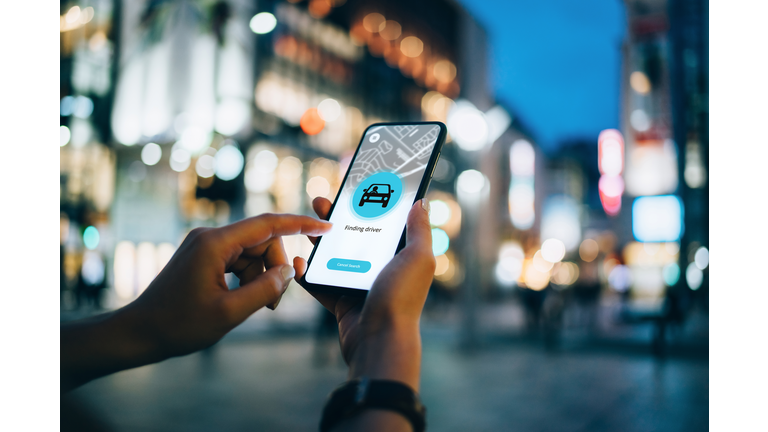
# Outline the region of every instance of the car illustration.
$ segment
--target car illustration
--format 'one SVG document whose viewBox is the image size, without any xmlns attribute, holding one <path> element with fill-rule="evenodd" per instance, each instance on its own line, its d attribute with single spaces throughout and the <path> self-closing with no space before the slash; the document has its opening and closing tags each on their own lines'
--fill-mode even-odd
<svg viewBox="0 0 768 432">
<path fill-rule="evenodd" d="M 388 184 L 373 184 L 363 190 L 363 194 L 361 198 L 358 206 L 362 207 L 366 203 L 382 203 L 382 208 L 386 208 L 389 202 L 391 196 L 394 192 Z"/>
</svg>

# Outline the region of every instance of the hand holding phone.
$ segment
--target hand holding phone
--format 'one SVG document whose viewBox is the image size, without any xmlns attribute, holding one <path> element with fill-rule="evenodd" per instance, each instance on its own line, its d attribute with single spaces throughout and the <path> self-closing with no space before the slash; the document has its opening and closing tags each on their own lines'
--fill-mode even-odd
<svg viewBox="0 0 768 432">
<path fill-rule="evenodd" d="M 445 125 L 439 122 L 420 122 L 416 123 L 383 123 L 369 126 L 362 138 L 333 204 L 325 209 L 325 216 L 335 227 L 317 241 L 308 261 L 307 270 L 298 282 L 309 291 L 353 295 L 366 295 L 381 271 L 404 245 L 404 229 L 411 205 L 425 196 L 447 132 Z"/>
<path fill-rule="evenodd" d="M 428 208 L 424 200 L 419 200 L 411 207 L 407 216 L 406 231 L 406 246 L 384 268 L 377 277 L 367 297 L 309 291 L 327 309 L 336 316 L 339 326 L 341 347 L 345 361 L 350 365 L 350 377 L 365 375 L 373 379 L 393 379 L 404 382 L 418 390 L 421 347 L 419 332 L 419 320 L 433 277 L 435 268 Z M 312 204 L 319 218 L 325 219 L 332 205 L 326 198 L 316 198 Z M 297 256 L 293 262 L 298 282 L 307 270 L 307 261 Z M 310 237 L 311 242 L 316 243 L 317 237 Z"/>
</svg>

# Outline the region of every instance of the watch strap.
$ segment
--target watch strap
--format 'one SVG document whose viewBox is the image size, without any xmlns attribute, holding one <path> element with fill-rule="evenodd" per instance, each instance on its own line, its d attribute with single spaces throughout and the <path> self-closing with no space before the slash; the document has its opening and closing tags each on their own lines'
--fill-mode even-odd
<svg viewBox="0 0 768 432">
<path fill-rule="evenodd" d="M 421 432 L 425 430 L 426 426 L 425 416 L 426 410 L 415 391 L 401 382 L 389 380 L 371 380 L 366 377 L 362 377 L 343 384 L 331 393 L 325 407 L 320 424 L 320 432 L 328 432 L 332 426 L 345 419 L 355 415 L 364 409 L 381 409 L 397 412 L 408 420 L 412 425 L 414 432 Z"/>
</svg>

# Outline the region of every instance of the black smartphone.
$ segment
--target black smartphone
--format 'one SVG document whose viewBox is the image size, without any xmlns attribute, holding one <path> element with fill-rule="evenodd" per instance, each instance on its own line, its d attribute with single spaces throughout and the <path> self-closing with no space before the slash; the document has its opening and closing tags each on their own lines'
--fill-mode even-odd
<svg viewBox="0 0 768 432">
<path fill-rule="evenodd" d="M 381 271 L 405 244 L 405 226 L 408 213 L 415 202 L 425 196 L 447 134 L 446 126 L 440 122 L 414 122 L 410 123 L 379 123 L 371 125 L 366 129 L 354 155 L 328 216 L 334 227 L 318 240 L 308 260 L 308 268 L 299 282 L 306 290 L 321 292 L 366 295 Z"/>
</svg>

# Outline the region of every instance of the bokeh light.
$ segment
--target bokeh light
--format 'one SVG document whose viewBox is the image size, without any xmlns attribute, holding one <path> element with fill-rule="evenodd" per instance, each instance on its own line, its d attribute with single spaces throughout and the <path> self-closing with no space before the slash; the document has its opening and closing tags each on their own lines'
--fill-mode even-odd
<svg viewBox="0 0 768 432">
<path fill-rule="evenodd" d="M 440 200 L 430 200 L 430 211 L 429 218 L 431 224 L 438 227 L 443 225 L 449 221 L 451 217 L 451 211 L 449 206 L 444 201 Z"/>
<path fill-rule="evenodd" d="M 136 249 L 136 270 L 137 292 L 140 295 L 149 285 L 158 273 L 156 249 L 154 245 L 150 242 L 140 242 Z"/>
<path fill-rule="evenodd" d="M 570 251 L 575 249 L 579 246 L 581 239 L 581 225 L 579 217 L 579 208 L 576 202 L 570 195 L 550 195 L 545 201 L 542 209 L 541 232 L 541 238 L 549 239 L 551 238 L 560 240 L 564 245 L 566 250 Z"/>
<path fill-rule="evenodd" d="M 319 113 L 317 108 L 308 108 L 301 117 L 299 125 L 304 133 L 308 135 L 315 135 L 321 132 L 325 126 L 325 122 Z"/>
<path fill-rule="evenodd" d="M 447 126 L 452 138 L 458 145 L 462 149 L 466 151 L 475 151 L 480 150 L 488 144 L 489 130 L 488 124 L 483 114 L 471 102 L 464 100 L 460 100 L 455 103 L 449 111 L 447 119 Z"/>
<path fill-rule="evenodd" d="M 505 241 L 501 246 L 499 250 L 499 257 L 495 269 L 495 274 L 497 282 L 503 286 L 513 286 L 520 277 L 523 271 L 524 253 L 519 243 L 515 241 Z"/>
<path fill-rule="evenodd" d="M 104 281 L 105 269 L 104 261 L 99 253 L 94 251 L 88 251 L 84 254 L 81 272 L 82 279 L 85 283 L 92 286 L 100 285 Z"/>
<path fill-rule="evenodd" d="M 154 143 L 147 143 L 142 149 L 141 154 L 141 158 L 142 162 L 148 166 L 154 166 L 161 160 L 162 156 L 162 149 L 158 144 Z"/>
<path fill-rule="evenodd" d="M 681 237 L 683 229 L 683 212 L 682 203 L 679 198 L 673 195 L 665 195 L 661 196 L 655 196 L 639 197 L 635 199 L 632 209 L 632 228 L 634 236 L 639 242 L 675 242 Z"/>
<path fill-rule="evenodd" d="M 121 241 L 116 246 L 114 256 L 113 270 L 114 274 L 114 284 L 115 290 L 119 298 L 126 300 L 131 299 L 135 296 L 135 245 L 129 241 Z"/>
<path fill-rule="evenodd" d="M 564 258 L 566 252 L 566 248 L 563 242 L 558 239 L 551 238 L 544 241 L 541 248 L 541 253 L 543 258 L 548 261 L 552 263 L 556 263 L 560 261 Z"/>
<path fill-rule="evenodd" d="M 84 230 L 83 237 L 83 243 L 86 248 L 90 250 L 94 250 L 98 247 L 100 240 L 100 234 L 97 228 L 93 226 L 89 226 Z"/>
<path fill-rule="evenodd" d="M 60 147 L 66 146 L 70 141 L 71 137 L 71 133 L 68 127 L 63 125 L 61 126 L 60 127 Z"/>
<path fill-rule="evenodd" d="M 628 290 L 632 282 L 631 273 L 630 269 L 626 266 L 621 264 L 617 264 L 609 271 L 608 281 L 611 287 L 615 290 L 619 292 L 624 292 Z"/>
<path fill-rule="evenodd" d="M 243 129 L 248 123 L 251 113 L 249 102 L 238 98 L 225 98 L 216 108 L 214 124 L 215 130 L 223 135 L 228 136 L 234 135 Z"/>
<path fill-rule="evenodd" d="M 651 89 L 651 84 L 646 74 L 640 71 L 635 71 L 630 74 L 630 84 L 633 90 L 640 94 L 645 95 L 649 93 Z"/>
<path fill-rule="evenodd" d="M 601 156 L 599 161 L 601 173 L 607 176 L 617 176 L 621 174 L 624 166 L 622 145 L 617 139 L 608 138 L 601 142 Z"/>
<path fill-rule="evenodd" d="M 543 271 L 535 264 L 530 260 L 526 260 L 524 264 L 523 273 L 523 283 L 529 288 L 536 291 L 542 290 L 548 286 L 550 279 L 550 274 L 549 270 Z M 543 259 L 539 260 L 547 263 Z M 550 268 L 552 264 L 549 262 Z"/>
<path fill-rule="evenodd" d="M 640 109 L 635 109 L 630 115 L 630 123 L 633 128 L 639 132 L 644 132 L 651 128 L 651 120 L 648 115 L 644 110 Z"/>
<path fill-rule="evenodd" d="M 225 181 L 229 181 L 235 179 L 242 171 L 244 164 L 244 157 L 238 148 L 231 144 L 226 144 L 218 150 L 215 156 L 215 173 L 218 178 Z"/>
<path fill-rule="evenodd" d="M 175 145 L 172 149 L 171 155 L 169 161 L 171 169 L 177 172 L 183 172 L 190 166 L 191 162 L 191 156 L 189 152 L 183 148 L 180 148 Z"/>
<path fill-rule="evenodd" d="M 330 184 L 326 178 L 321 176 L 314 176 L 308 180 L 306 187 L 306 191 L 310 198 L 313 199 L 317 197 L 324 197 L 330 193 Z"/>
<path fill-rule="evenodd" d="M 75 98 L 72 107 L 72 115 L 79 118 L 83 119 L 87 119 L 92 114 L 94 106 L 92 100 L 85 96 L 80 95 Z"/>
<path fill-rule="evenodd" d="M 591 239 L 585 239 L 581 244 L 579 248 L 579 254 L 582 260 L 586 262 L 591 262 L 597 258 L 599 251 L 599 245 L 595 240 Z"/>
<path fill-rule="evenodd" d="M 266 192 L 273 185 L 275 177 L 275 171 L 278 165 L 278 158 L 274 152 L 265 149 L 258 152 L 248 164 L 245 174 L 245 184 L 246 188 L 249 192 L 258 193 Z"/>
<path fill-rule="evenodd" d="M 448 236 L 446 232 L 439 228 L 432 228 L 432 245 L 433 255 L 437 256 L 445 254 L 449 247 L 450 241 Z"/>
<path fill-rule="evenodd" d="M 215 173 L 215 157 L 209 154 L 204 154 L 198 158 L 195 166 L 195 170 L 198 176 L 204 178 L 208 178 L 212 177 Z"/>
<path fill-rule="evenodd" d="M 674 286 L 678 282 L 680 275 L 680 266 L 676 263 L 669 263 L 663 267 L 662 272 L 662 276 L 666 285 L 669 286 Z"/>
<path fill-rule="evenodd" d="M 535 151 L 531 143 L 526 140 L 521 139 L 514 141 L 510 148 L 510 168 L 513 176 L 533 176 L 535 169 Z"/>
<path fill-rule="evenodd" d="M 270 32 L 277 26 L 277 21 L 274 15 L 268 12 L 261 12 L 252 17 L 249 23 L 249 26 L 252 31 L 257 34 L 265 34 Z"/>
<path fill-rule="evenodd" d="M 487 181 L 484 175 L 480 172 L 476 170 L 465 170 L 457 177 L 457 191 L 466 194 L 477 194 L 482 191 Z"/>
<path fill-rule="evenodd" d="M 445 83 L 450 83 L 456 76 L 457 71 L 455 65 L 451 62 L 447 60 L 441 60 L 436 62 L 433 69 L 433 74 L 436 79 L 440 82 Z"/>
<path fill-rule="evenodd" d="M 703 273 L 701 269 L 697 266 L 694 261 L 687 266 L 685 275 L 687 284 L 691 290 L 698 290 L 701 286 L 703 282 Z"/>
<path fill-rule="evenodd" d="M 318 114 L 323 121 L 330 122 L 334 121 L 338 119 L 341 113 L 341 106 L 336 100 L 331 98 L 327 98 L 321 102 L 318 106 Z"/>
<path fill-rule="evenodd" d="M 424 46 L 423 42 L 418 38 L 414 36 L 410 36 L 403 38 L 400 45 L 401 51 L 405 56 L 413 58 L 417 57 L 423 52 Z"/>
<path fill-rule="evenodd" d="M 434 274 L 437 276 L 441 276 L 445 274 L 448 270 L 450 266 L 450 261 L 448 257 L 444 254 L 435 257 L 436 265 Z"/>
<path fill-rule="evenodd" d="M 562 286 L 567 286 L 571 285 L 577 281 L 579 277 L 579 267 L 575 263 L 569 262 L 560 262 L 553 269 L 551 279 L 553 283 Z"/>
<path fill-rule="evenodd" d="M 379 31 L 381 37 L 386 40 L 393 41 L 399 38 L 402 32 L 401 25 L 397 21 L 391 20 L 386 20 L 384 24 L 384 28 Z"/>
<path fill-rule="evenodd" d="M 546 260 L 543 256 L 541 250 L 538 250 L 534 255 L 532 262 L 533 267 L 535 267 L 537 271 L 542 272 L 548 272 L 552 269 L 554 264 L 551 262 Z"/>
<path fill-rule="evenodd" d="M 701 270 L 707 269 L 709 262 L 709 253 L 707 247 L 702 246 L 697 249 L 694 257 L 694 261 L 697 267 Z"/>
<path fill-rule="evenodd" d="M 386 25 L 386 20 L 384 16 L 378 13 L 370 13 L 364 17 L 363 21 L 363 25 L 364 29 L 371 33 L 376 33 L 384 29 Z"/>
</svg>

